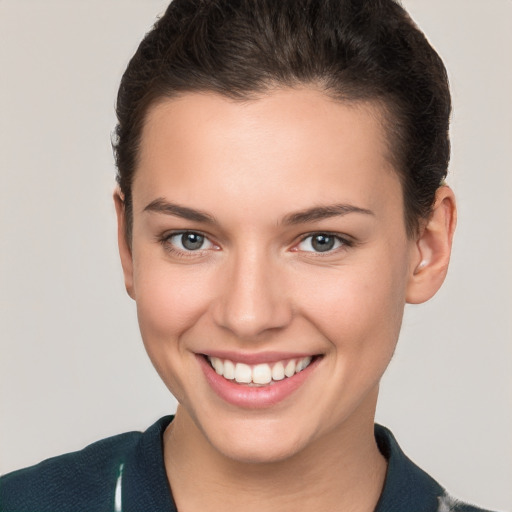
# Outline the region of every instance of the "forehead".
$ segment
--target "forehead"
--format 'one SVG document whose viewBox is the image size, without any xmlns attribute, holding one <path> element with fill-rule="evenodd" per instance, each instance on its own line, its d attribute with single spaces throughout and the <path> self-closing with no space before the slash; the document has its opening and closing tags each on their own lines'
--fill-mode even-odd
<svg viewBox="0 0 512 512">
<path fill-rule="evenodd" d="M 244 197 L 247 205 L 279 202 L 294 201 L 297 207 L 309 207 L 311 202 L 332 202 L 356 199 L 368 204 L 378 201 L 384 186 L 395 188 L 400 183 L 388 157 L 388 147 L 382 121 L 382 113 L 378 105 L 370 103 L 346 103 L 333 100 L 318 90 L 304 88 L 278 90 L 247 101 L 237 101 L 212 93 L 187 93 L 175 99 L 165 99 L 153 106 L 148 113 L 142 135 L 138 167 L 134 181 L 134 201 L 137 195 L 147 201 L 163 196 L 187 200 L 193 197 L 212 204 L 222 196 L 227 200 Z"/>
</svg>

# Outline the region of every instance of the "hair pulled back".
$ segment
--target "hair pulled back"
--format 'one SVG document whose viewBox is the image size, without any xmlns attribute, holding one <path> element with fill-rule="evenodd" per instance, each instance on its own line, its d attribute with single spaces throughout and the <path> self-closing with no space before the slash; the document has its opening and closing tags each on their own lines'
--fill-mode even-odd
<svg viewBox="0 0 512 512">
<path fill-rule="evenodd" d="M 402 182 L 406 229 L 411 237 L 416 233 L 421 219 L 428 218 L 435 199 L 435 193 L 447 172 L 450 148 L 448 131 L 451 103 L 446 71 L 441 59 L 402 7 L 393 0 L 174 0 L 141 43 L 123 75 L 118 93 L 116 110 L 118 119 L 113 144 L 118 172 L 117 180 L 124 198 L 127 226 L 127 237 L 131 238 L 132 207 L 131 188 L 138 161 L 141 134 L 148 109 L 158 101 L 187 92 L 211 91 L 234 99 L 246 100 L 277 87 L 318 86 L 327 94 L 342 101 L 376 101 L 384 107 L 386 131 L 395 168 Z"/>
</svg>

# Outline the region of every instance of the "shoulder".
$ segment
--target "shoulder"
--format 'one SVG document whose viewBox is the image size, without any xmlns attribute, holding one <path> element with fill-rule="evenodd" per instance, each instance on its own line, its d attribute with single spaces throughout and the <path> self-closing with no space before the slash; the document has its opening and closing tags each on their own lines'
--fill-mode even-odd
<svg viewBox="0 0 512 512">
<path fill-rule="evenodd" d="M 445 490 L 444 493 L 439 497 L 438 508 L 436 512 L 492 512 L 478 507 L 458 500 L 449 495 Z"/>
<path fill-rule="evenodd" d="M 379 449 L 388 462 L 388 466 L 384 488 L 375 512 L 409 512 L 413 510 L 417 512 L 491 512 L 455 499 L 449 495 L 445 489 L 435 480 L 410 460 L 401 449 L 392 433 L 383 426 L 375 425 L 375 436 Z"/>
<path fill-rule="evenodd" d="M 33 510 L 43 511 L 68 510 L 102 510 L 101 502 L 114 502 L 108 499 L 113 492 L 120 462 L 126 452 L 131 450 L 138 440 L 141 434 L 136 432 L 129 432 L 96 442 L 79 451 L 48 459 L 34 466 L 9 473 L 0 479 L 0 508 L 3 512 L 14 511 L 18 512 Z"/>
<path fill-rule="evenodd" d="M 99 512 L 114 509 L 116 482 L 119 477 L 125 460 L 136 456 L 141 438 L 145 435 L 140 432 L 129 432 L 98 441 L 77 452 L 69 453 L 46 460 L 34 466 L 12 472 L 0 478 L 0 511 L 5 512 L 25 512 L 92 511 Z"/>
</svg>

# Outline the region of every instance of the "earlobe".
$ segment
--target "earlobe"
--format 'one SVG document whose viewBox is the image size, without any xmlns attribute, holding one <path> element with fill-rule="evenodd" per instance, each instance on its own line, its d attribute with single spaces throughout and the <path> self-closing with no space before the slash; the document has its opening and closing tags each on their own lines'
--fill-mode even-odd
<svg viewBox="0 0 512 512">
<path fill-rule="evenodd" d="M 411 256 L 411 267 L 406 297 L 407 303 L 422 303 L 434 296 L 441 286 L 445 279 L 450 258 L 453 236 L 456 224 L 456 205 L 453 191 L 447 186 L 443 185 L 437 190 L 435 204 L 431 215 L 422 227 L 421 231 L 415 243 L 415 247 Z"/>
<path fill-rule="evenodd" d="M 124 199 L 120 190 L 116 189 L 113 195 L 117 218 L 118 228 L 118 244 L 126 289 L 131 298 L 135 299 L 135 295 L 133 281 L 133 264 L 131 248 L 126 236 L 126 227 L 125 206 Z"/>
</svg>

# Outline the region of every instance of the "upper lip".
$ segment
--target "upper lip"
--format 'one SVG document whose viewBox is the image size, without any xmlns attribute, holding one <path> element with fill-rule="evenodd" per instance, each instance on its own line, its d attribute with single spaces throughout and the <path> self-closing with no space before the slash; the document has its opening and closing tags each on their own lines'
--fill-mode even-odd
<svg viewBox="0 0 512 512">
<path fill-rule="evenodd" d="M 274 363 L 280 361 L 294 359 L 299 359 L 307 357 L 313 357 L 321 354 L 309 352 L 271 352 L 249 353 L 229 351 L 219 350 L 209 350 L 204 352 L 198 352 L 198 354 L 209 357 L 215 357 L 224 360 L 229 360 L 233 362 L 238 362 L 253 365 L 263 363 Z"/>
</svg>

